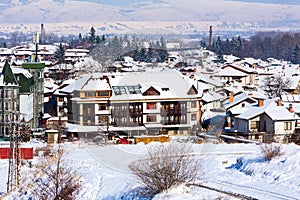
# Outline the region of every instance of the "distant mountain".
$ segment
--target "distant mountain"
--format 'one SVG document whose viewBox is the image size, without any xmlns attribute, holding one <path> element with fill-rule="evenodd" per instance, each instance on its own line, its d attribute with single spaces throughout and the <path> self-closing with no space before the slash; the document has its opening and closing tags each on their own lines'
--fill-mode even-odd
<svg viewBox="0 0 300 200">
<path fill-rule="evenodd" d="M 300 1 L 296 0 L 233 0 L 236 1 L 248 2 L 261 3 L 276 4 L 280 4 L 295 5 L 300 5 Z"/>
<path fill-rule="evenodd" d="M 273 28 L 294 30 L 300 27 L 300 1 L 282 0 L 215 0 L 211 1 L 205 0 L 2 0 L 0 3 L 0 31 L 8 24 L 29 24 L 52 23 L 69 24 L 90 23 L 88 24 L 104 23 L 103 27 L 98 29 L 104 31 L 130 31 L 134 30 L 133 23 L 151 21 L 154 28 L 158 28 L 155 25 L 159 24 L 160 29 L 162 23 L 170 22 L 163 27 L 168 29 L 171 26 L 179 31 L 184 30 L 179 30 L 173 22 L 190 22 L 192 27 L 188 27 L 190 31 L 197 31 L 197 27 L 193 24 L 197 22 L 218 23 L 218 29 L 226 30 L 251 28 L 262 29 Z M 120 24 L 110 24 L 117 21 Z"/>
</svg>

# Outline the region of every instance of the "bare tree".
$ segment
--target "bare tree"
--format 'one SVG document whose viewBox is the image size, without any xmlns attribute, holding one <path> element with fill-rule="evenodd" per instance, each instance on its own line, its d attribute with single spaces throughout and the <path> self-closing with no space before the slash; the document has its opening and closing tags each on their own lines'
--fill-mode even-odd
<svg viewBox="0 0 300 200">
<path fill-rule="evenodd" d="M 272 143 L 270 144 L 262 144 L 260 147 L 261 152 L 264 158 L 269 161 L 276 157 L 282 156 L 284 153 L 282 149 L 281 145 L 277 145 L 277 144 Z"/>
<path fill-rule="evenodd" d="M 76 194 L 78 193 L 81 187 L 80 177 L 76 175 L 74 171 L 70 168 L 68 168 L 63 156 L 65 153 L 65 151 L 60 145 L 57 150 L 56 150 L 51 154 L 47 153 L 48 156 L 41 155 L 41 157 L 44 157 L 37 168 L 32 179 L 32 183 L 30 185 L 31 190 L 34 196 L 38 199 L 44 200 L 48 199 L 61 200 L 70 200 L 75 199 Z"/>
<path fill-rule="evenodd" d="M 279 97 L 284 93 L 284 89 L 288 89 L 288 88 L 291 84 L 291 83 L 290 79 L 287 78 L 282 75 L 278 75 L 274 76 L 268 76 L 263 79 L 263 83 L 261 87 L 268 95 L 270 99 L 271 98 Z"/>
<path fill-rule="evenodd" d="M 137 161 L 129 166 L 133 173 L 139 178 L 149 191 L 151 193 L 154 195 L 163 191 L 167 191 L 170 187 L 175 186 L 179 184 L 186 183 L 193 181 L 198 173 L 199 168 L 199 164 L 192 154 L 192 150 L 190 145 L 184 144 L 171 144 L 165 143 L 158 146 L 153 146 L 147 149 L 147 158 L 142 160 Z"/>
</svg>

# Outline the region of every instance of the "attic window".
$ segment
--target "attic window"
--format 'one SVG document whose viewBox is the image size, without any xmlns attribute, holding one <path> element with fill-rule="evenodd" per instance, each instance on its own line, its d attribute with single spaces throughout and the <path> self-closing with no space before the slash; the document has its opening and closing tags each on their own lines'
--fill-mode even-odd
<svg viewBox="0 0 300 200">
<path fill-rule="evenodd" d="M 127 88 L 130 94 L 141 94 L 140 86 L 139 85 L 135 85 L 133 86 L 127 86 Z"/>
<path fill-rule="evenodd" d="M 126 94 L 126 90 L 124 86 L 114 86 L 112 87 L 115 95 L 119 95 Z"/>
<path fill-rule="evenodd" d="M 169 88 L 162 88 L 162 91 L 169 91 Z"/>
</svg>

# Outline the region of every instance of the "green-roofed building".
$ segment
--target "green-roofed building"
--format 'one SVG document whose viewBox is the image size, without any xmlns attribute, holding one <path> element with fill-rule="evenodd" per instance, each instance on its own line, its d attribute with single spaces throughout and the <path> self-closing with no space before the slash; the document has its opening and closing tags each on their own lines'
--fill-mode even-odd
<svg viewBox="0 0 300 200">
<path fill-rule="evenodd" d="M 45 64 L 43 63 L 23 63 L 22 67 L 27 70 L 32 74 L 33 78 L 34 87 L 33 88 L 33 128 L 41 128 L 42 124 L 41 124 L 44 111 L 44 72 Z"/>
<path fill-rule="evenodd" d="M 0 97 L 1 95 L 0 104 L 0 137 L 8 137 L 10 133 L 15 126 L 13 126 L 13 124 L 19 121 L 19 85 L 7 60 L 0 76 Z"/>
</svg>

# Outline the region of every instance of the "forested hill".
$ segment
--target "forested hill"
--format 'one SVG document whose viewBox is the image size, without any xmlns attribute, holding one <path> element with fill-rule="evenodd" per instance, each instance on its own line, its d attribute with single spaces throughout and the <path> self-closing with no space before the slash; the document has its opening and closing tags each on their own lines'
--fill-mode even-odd
<svg viewBox="0 0 300 200">
<path fill-rule="evenodd" d="M 214 44 L 210 49 L 214 51 L 219 55 L 228 54 L 232 54 L 241 58 L 248 57 L 258 58 L 265 59 L 272 57 L 272 58 L 281 59 L 289 61 L 293 63 L 300 63 L 300 33 L 276 32 L 259 32 L 253 36 L 248 40 L 244 39 L 240 37 L 236 37 L 228 39 L 221 38 L 219 37 L 215 40 Z"/>
</svg>

